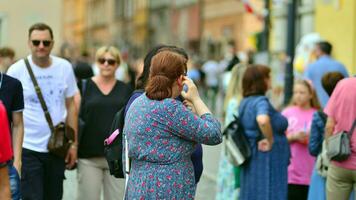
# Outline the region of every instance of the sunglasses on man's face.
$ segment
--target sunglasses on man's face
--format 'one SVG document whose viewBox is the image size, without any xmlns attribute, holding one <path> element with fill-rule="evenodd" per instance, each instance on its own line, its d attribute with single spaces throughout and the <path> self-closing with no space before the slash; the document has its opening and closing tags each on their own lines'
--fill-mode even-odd
<svg viewBox="0 0 356 200">
<path fill-rule="evenodd" d="M 33 40 L 31 41 L 34 46 L 39 46 L 42 41 L 43 46 L 47 47 L 51 45 L 52 41 L 48 40 Z"/>
<path fill-rule="evenodd" d="M 105 64 L 106 61 L 109 65 L 115 65 L 116 64 L 116 60 L 112 59 L 99 58 L 98 61 L 100 64 Z"/>
</svg>

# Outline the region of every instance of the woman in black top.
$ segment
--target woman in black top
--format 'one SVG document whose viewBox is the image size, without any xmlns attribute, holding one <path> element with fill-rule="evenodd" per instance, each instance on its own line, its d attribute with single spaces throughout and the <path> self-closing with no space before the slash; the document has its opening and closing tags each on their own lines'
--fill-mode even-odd
<svg viewBox="0 0 356 200">
<path fill-rule="evenodd" d="M 126 102 L 132 91 L 131 87 L 120 81 L 115 79 L 115 72 L 120 63 L 120 54 L 117 48 L 111 46 L 107 47 L 105 46 L 97 50 L 96 55 L 96 63 L 100 71 L 100 73 L 85 82 L 82 93 L 82 97 L 80 109 L 80 118 L 85 122 L 79 135 L 78 164 L 78 199 L 100 199 L 102 185 L 104 192 L 104 199 L 119 199 L 123 197 L 124 184 L 123 180 L 117 179 L 110 175 L 107 163 L 104 157 L 104 146 L 103 142 L 110 130 L 111 124 L 116 112 L 122 108 Z"/>
</svg>

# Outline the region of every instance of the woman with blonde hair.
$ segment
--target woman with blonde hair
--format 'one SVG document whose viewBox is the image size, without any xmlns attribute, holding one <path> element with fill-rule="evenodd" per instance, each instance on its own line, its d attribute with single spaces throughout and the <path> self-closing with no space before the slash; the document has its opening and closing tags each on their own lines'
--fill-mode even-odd
<svg viewBox="0 0 356 200">
<path fill-rule="evenodd" d="M 96 63 L 99 69 L 99 74 L 86 81 L 85 86 L 82 91 L 82 97 L 79 116 L 84 122 L 79 135 L 78 164 L 78 199 L 94 199 L 92 200 L 100 199 L 102 188 L 104 193 L 104 199 L 119 199 L 123 197 L 124 186 L 124 182 L 111 176 L 109 170 L 108 165 L 104 157 L 104 140 L 109 132 L 112 122 L 117 111 L 124 106 L 132 91 L 131 87 L 115 78 L 115 73 L 121 61 L 120 57 L 120 53 L 118 49 L 112 46 L 105 46 L 98 49 L 95 57 Z"/>
<path fill-rule="evenodd" d="M 220 158 L 217 185 L 217 191 L 216 198 L 217 200 L 234 199 L 238 199 L 238 190 L 240 182 L 240 167 L 234 166 L 230 156 L 227 150 L 227 146 L 223 145 Z M 242 99 L 242 78 L 245 71 L 247 67 L 245 64 L 239 64 L 232 68 L 230 81 L 229 81 L 225 98 L 224 103 L 225 119 L 224 123 L 226 127 L 234 118 L 234 114 L 236 117 L 238 114 L 238 107 L 239 103 Z M 225 138 L 225 145 L 227 138 Z"/>
</svg>

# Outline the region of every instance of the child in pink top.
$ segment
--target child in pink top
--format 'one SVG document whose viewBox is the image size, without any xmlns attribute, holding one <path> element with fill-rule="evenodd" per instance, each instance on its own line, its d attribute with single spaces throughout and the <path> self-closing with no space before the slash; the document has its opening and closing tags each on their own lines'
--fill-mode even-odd
<svg viewBox="0 0 356 200">
<path fill-rule="evenodd" d="M 310 127 L 312 120 L 313 113 L 319 108 L 319 104 L 317 100 L 314 92 L 310 85 L 307 81 L 301 80 L 295 83 L 291 106 L 287 107 L 282 113 L 288 120 L 288 128 L 286 132 L 287 138 L 290 144 L 291 152 L 290 164 L 288 168 L 288 200 L 302 200 L 307 199 L 308 192 L 308 188 L 315 161 L 315 158 L 310 155 L 308 149 L 308 142 Z"/>
</svg>

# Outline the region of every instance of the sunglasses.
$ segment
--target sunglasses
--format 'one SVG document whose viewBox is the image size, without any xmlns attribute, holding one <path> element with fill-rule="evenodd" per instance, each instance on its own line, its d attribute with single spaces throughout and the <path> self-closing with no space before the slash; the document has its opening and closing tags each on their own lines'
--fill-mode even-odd
<svg viewBox="0 0 356 200">
<path fill-rule="evenodd" d="M 115 65 L 116 64 L 116 60 L 112 59 L 99 58 L 98 61 L 100 64 L 105 64 L 106 61 L 109 65 Z"/>
<path fill-rule="evenodd" d="M 33 40 L 31 41 L 34 46 L 39 46 L 42 41 L 43 46 L 47 47 L 51 45 L 52 41 L 48 40 Z"/>
</svg>

